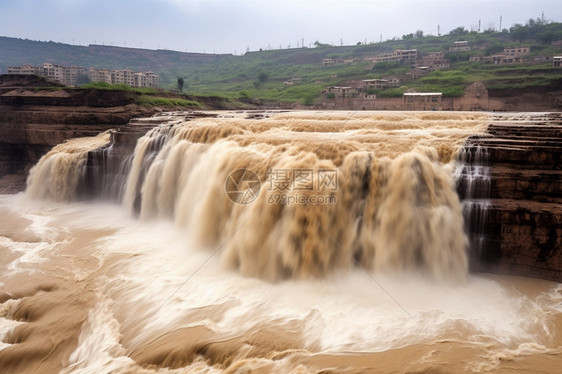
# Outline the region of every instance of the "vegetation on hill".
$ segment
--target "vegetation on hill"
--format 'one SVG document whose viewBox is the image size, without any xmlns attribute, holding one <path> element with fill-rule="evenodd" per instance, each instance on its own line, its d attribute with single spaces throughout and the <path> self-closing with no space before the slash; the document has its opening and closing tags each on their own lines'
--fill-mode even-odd
<svg viewBox="0 0 562 374">
<path fill-rule="evenodd" d="M 366 44 L 362 43 L 352 46 L 333 46 L 319 42 L 315 42 L 315 48 L 297 48 L 249 52 L 242 56 L 224 55 L 194 54 L 162 50 L 157 51 L 103 46 L 74 46 L 58 43 L 33 41 L 0 37 L 0 70 L 5 72 L 8 65 L 34 64 L 39 65 L 45 62 L 68 65 L 72 64 L 88 67 L 129 68 L 141 71 L 153 71 L 159 75 L 162 87 L 171 90 L 178 89 L 178 77 L 182 78 L 182 89 L 191 95 L 212 96 L 250 100 L 255 98 L 281 102 L 299 102 L 303 104 L 312 104 L 327 86 L 345 85 L 350 81 L 403 75 L 410 70 L 409 64 L 381 63 L 375 65 L 363 58 L 391 52 L 397 49 L 417 49 L 421 55 L 433 52 L 443 52 L 452 65 L 448 69 L 431 72 L 418 79 L 402 82 L 400 87 L 374 92 L 380 96 L 387 97 L 398 96 L 407 90 L 443 92 L 444 96 L 461 96 L 467 85 L 480 80 L 490 89 L 502 89 L 528 87 L 545 87 L 562 80 L 562 69 L 553 67 L 551 61 L 535 62 L 535 57 L 562 55 L 562 46 L 551 43 L 562 39 L 562 23 L 546 23 L 539 19 L 531 19 L 524 25 L 516 24 L 508 30 L 476 32 L 459 27 L 442 36 L 425 35 L 420 31 L 379 43 Z M 469 62 L 470 57 L 484 57 L 503 52 L 505 47 L 530 46 L 530 52 L 520 64 L 498 65 L 482 62 Z M 458 40 L 467 41 L 472 50 L 464 52 L 449 52 L 449 48 Z M 333 58 L 336 64 L 324 66 L 322 60 Z M 177 100 L 191 100 L 186 97 Z"/>
</svg>

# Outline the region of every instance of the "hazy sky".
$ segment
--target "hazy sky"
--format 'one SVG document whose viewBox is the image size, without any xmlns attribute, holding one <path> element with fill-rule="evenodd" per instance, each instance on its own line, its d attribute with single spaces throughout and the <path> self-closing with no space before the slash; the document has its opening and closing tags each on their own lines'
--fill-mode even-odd
<svg viewBox="0 0 562 374">
<path fill-rule="evenodd" d="M 508 28 L 515 23 L 524 23 L 530 18 L 541 17 L 543 11 L 546 20 L 562 22 L 562 1 L 558 0 L 366 0 L 99 0 L 0 0 L 0 36 L 8 36 L 85 45 L 94 43 L 119 46 L 169 49 L 182 51 L 228 53 L 244 53 L 247 49 L 295 47 L 303 41 L 308 46 L 318 40 L 324 43 L 349 45 L 359 42 L 384 40 L 421 30 L 426 34 L 437 34 L 438 24 L 443 35 L 458 26 L 476 30 L 480 19 L 482 28 L 499 28 L 500 16 L 503 16 L 502 28 Z"/>
</svg>

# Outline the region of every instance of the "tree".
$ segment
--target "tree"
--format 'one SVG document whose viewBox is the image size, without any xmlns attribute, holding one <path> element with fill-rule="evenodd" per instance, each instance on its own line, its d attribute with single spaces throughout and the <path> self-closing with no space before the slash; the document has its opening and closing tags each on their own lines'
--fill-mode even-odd
<svg viewBox="0 0 562 374">
<path fill-rule="evenodd" d="M 467 30 L 462 26 L 460 26 L 450 31 L 449 35 L 454 36 L 459 36 L 468 34 L 468 30 Z"/>
<path fill-rule="evenodd" d="M 263 72 L 261 72 L 258 76 L 258 80 L 261 84 L 265 83 L 268 79 L 269 77 L 267 73 Z"/>
<path fill-rule="evenodd" d="M 177 86 L 179 91 L 182 92 L 183 92 L 184 82 L 184 78 L 180 76 L 178 77 L 177 78 Z"/>
<path fill-rule="evenodd" d="M 415 38 L 423 38 L 424 34 L 425 33 L 421 30 L 417 30 L 415 34 Z"/>
<path fill-rule="evenodd" d="M 317 41 L 314 42 L 314 46 L 317 48 L 330 47 L 332 46 L 329 44 L 322 43 L 317 40 Z"/>
<path fill-rule="evenodd" d="M 308 106 L 313 106 L 314 104 L 314 100 L 315 96 L 311 94 L 308 94 L 304 97 L 303 101 L 303 105 Z"/>
<path fill-rule="evenodd" d="M 559 39 L 559 35 L 556 32 L 552 31 L 545 31 L 541 33 L 539 33 L 535 36 L 544 44 L 549 44 L 553 41 Z"/>
<path fill-rule="evenodd" d="M 529 32 L 527 27 L 524 26 L 520 24 L 515 24 L 514 26 L 510 28 L 510 38 L 517 41 L 521 42 L 528 37 Z"/>
<path fill-rule="evenodd" d="M 485 52 L 487 56 L 489 56 L 500 52 L 503 51 L 504 47 L 501 43 L 495 42 L 486 47 Z"/>
</svg>

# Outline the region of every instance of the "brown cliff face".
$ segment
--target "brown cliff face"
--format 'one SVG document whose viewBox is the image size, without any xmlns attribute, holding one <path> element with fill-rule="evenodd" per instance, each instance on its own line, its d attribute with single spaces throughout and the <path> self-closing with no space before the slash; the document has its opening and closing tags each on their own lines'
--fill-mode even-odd
<svg viewBox="0 0 562 374">
<path fill-rule="evenodd" d="M 24 190 L 26 176 L 29 170 L 39 159 L 44 154 L 55 145 L 75 137 L 94 136 L 106 130 L 125 126 L 134 117 L 151 115 L 158 110 L 153 108 L 148 109 L 134 104 L 129 92 L 96 90 L 89 89 L 85 90 L 76 89 L 66 90 L 59 85 L 34 76 L 6 76 L 0 76 L 0 193 L 12 193 Z"/>
<path fill-rule="evenodd" d="M 489 89 L 489 100 L 486 108 L 490 110 L 499 111 L 511 111 L 515 112 L 530 111 L 539 112 L 537 111 L 547 112 L 555 110 L 560 111 L 562 108 L 562 79 L 554 80 L 549 86 L 528 87 L 504 89 Z"/>
<path fill-rule="evenodd" d="M 68 139 L 78 137 L 93 136 L 110 129 L 120 130 L 115 133 L 116 143 L 134 144 L 137 138 L 143 135 L 149 127 L 142 123 L 129 123 L 133 118 L 149 116 L 163 110 L 157 107 L 144 107 L 136 104 L 138 93 L 130 91 L 87 89 L 69 89 L 40 77 L 31 75 L 0 75 L 0 193 L 14 193 L 25 189 L 25 179 L 30 168 L 46 153 L 54 146 Z M 257 104 L 242 103 L 219 97 L 192 97 L 191 99 L 210 109 L 225 109 L 254 108 Z M 177 98 L 174 94 L 162 92 L 162 96 Z"/>
<path fill-rule="evenodd" d="M 562 116 L 559 112 L 542 115 L 533 115 L 513 121 L 507 120 L 489 125 L 487 136 L 475 137 L 470 139 L 471 146 L 486 149 L 489 169 L 489 196 L 478 196 L 470 201 L 479 206 L 479 210 L 471 212 L 468 229 L 473 238 L 482 238 L 481 242 L 472 240 L 471 261 L 472 270 L 497 272 L 539 277 L 562 282 Z"/>
</svg>

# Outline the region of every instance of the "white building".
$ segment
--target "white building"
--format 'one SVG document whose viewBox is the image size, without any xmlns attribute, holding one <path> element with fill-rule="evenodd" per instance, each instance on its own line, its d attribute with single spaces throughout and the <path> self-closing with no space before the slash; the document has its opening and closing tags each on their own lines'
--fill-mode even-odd
<svg viewBox="0 0 562 374">
<path fill-rule="evenodd" d="M 455 41 L 453 46 L 449 47 L 449 51 L 454 52 L 470 51 L 471 49 L 472 48 L 468 45 L 468 41 Z"/>
<path fill-rule="evenodd" d="M 49 63 L 45 63 L 41 66 L 24 65 L 8 67 L 8 74 L 24 74 L 28 75 L 35 74 L 68 86 L 76 85 L 77 80 L 79 75 L 87 74 L 91 81 L 113 84 L 125 84 L 134 87 L 159 87 L 159 76 L 151 72 L 135 72 L 129 69 L 119 69 L 115 70 L 95 68 L 90 68 L 86 71 L 85 67 L 77 66 L 62 66 Z"/>
</svg>

